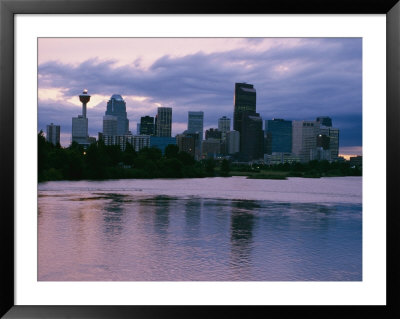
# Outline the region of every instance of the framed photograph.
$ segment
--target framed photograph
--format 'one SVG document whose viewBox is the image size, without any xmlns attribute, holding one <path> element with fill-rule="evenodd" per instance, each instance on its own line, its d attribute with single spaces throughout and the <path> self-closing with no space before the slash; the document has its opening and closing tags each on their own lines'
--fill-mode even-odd
<svg viewBox="0 0 400 319">
<path fill-rule="evenodd" d="M 394 243 L 398 242 L 395 194 L 398 159 L 400 4 L 396 1 L 350 1 L 343 6 L 333 1 L 295 1 L 255 4 L 250 8 L 212 3 L 188 3 L 177 1 L 1 1 L 1 120 L 2 241 L 1 313 L 5 318 L 36 317 L 102 318 L 224 316 L 239 312 L 244 316 L 319 316 L 328 310 L 341 318 L 373 313 L 381 319 L 399 315 L 395 288 L 398 274 Z"/>
</svg>

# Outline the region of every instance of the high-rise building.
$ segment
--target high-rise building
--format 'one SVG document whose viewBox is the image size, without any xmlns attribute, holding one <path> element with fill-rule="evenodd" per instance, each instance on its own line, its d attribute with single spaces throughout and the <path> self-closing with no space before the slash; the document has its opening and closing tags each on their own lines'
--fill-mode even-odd
<svg viewBox="0 0 400 319">
<path fill-rule="evenodd" d="M 319 129 L 319 134 L 328 138 L 329 138 L 329 142 L 330 160 L 335 161 L 338 159 L 339 155 L 339 129 L 331 127 L 323 126 L 321 125 Z"/>
<path fill-rule="evenodd" d="M 332 127 L 332 119 L 329 117 L 325 116 L 321 116 L 316 118 L 316 121 L 320 123 L 320 125 L 322 125 L 328 127 Z"/>
<path fill-rule="evenodd" d="M 237 131 L 230 131 L 226 132 L 226 143 L 227 153 L 230 154 L 234 154 L 239 152 L 240 142 L 240 133 Z"/>
<path fill-rule="evenodd" d="M 146 135 L 154 135 L 154 117 L 146 116 L 145 117 L 141 117 L 139 132 L 139 134 Z"/>
<path fill-rule="evenodd" d="M 234 115 L 233 130 L 240 132 L 240 159 L 246 161 L 250 161 L 263 158 L 263 140 L 264 138 L 262 128 L 262 120 L 260 116 L 256 111 L 256 90 L 252 84 L 242 83 L 235 83 L 234 108 Z"/>
<path fill-rule="evenodd" d="M 313 152 L 315 151 L 317 144 L 317 136 L 320 132 L 320 123 L 316 121 L 306 121 L 292 121 L 292 153 L 298 156 L 301 162 L 307 162 L 313 159 Z"/>
<path fill-rule="evenodd" d="M 222 132 L 215 128 L 211 128 L 207 130 L 206 129 L 205 136 L 206 140 L 211 138 L 216 139 L 221 139 L 222 137 Z"/>
<path fill-rule="evenodd" d="M 202 143 L 202 154 L 204 157 L 213 158 L 214 158 L 221 153 L 221 140 L 219 139 L 210 138 L 205 140 Z"/>
<path fill-rule="evenodd" d="M 129 120 L 127 119 L 126 104 L 121 95 L 117 94 L 113 94 L 110 99 L 107 103 L 107 109 L 105 113 L 105 115 L 111 115 L 116 117 L 117 119 L 117 135 L 123 136 L 122 135 L 128 134 L 129 130 Z"/>
<path fill-rule="evenodd" d="M 240 144 L 240 156 L 242 160 L 246 161 L 250 161 L 254 160 L 263 159 L 263 140 L 262 119 L 259 114 L 252 111 L 245 111 L 241 113 L 242 117 L 241 121 Z"/>
<path fill-rule="evenodd" d="M 171 137 L 172 119 L 172 108 L 168 107 L 158 107 L 158 109 L 156 119 L 156 136 L 163 137 Z"/>
<path fill-rule="evenodd" d="M 46 140 L 54 145 L 60 144 L 60 127 L 59 125 L 55 125 L 52 123 L 49 125 L 47 125 L 46 130 Z"/>
<path fill-rule="evenodd" d="M 222 132 L 223 133 L 227 133 L 225 132 L 230 131 L 230 126 L 231 122 L 230 118 L 227 118 L 226 116 L 222 116 L 224 117 L 219 118 L 218 123 L 218 130 Z"/>
<path fill-rule="evenodd" d="M 265 148 L 265 154 L 271 154 L 276 152 L 283 153 L 292 153 L 292 121 L 288 121 L 281 119 L 274 119 L 272 120 L 265 120 L 265 128 L 264 135 L 266 147 Z"/>
<path fill-rule="evenodd" d="M 196 146 L 196 142 L 195 137 L 186 135 L 187 134 L 178 134 L 176 137 L 177 144 L 179 149 L 179 151 L 188 153 L 194 157 L 195 156 Z"/>
<path fill-rule="evenodd" d="M 112 136 L 117 135 L 117 131 L 118 119 L 116 116 L 110 115 L 106 115 L 104 116 L 103 117 L 103 135 Z"/>
<path fill-rule="evenodd" d="M 203 138 L 203 129 L 204 113 L 201 111 L 189 111 L 188 114 L 188 125 L 187 132 L 190 133 L 199 133 L 199 137 L 201 141 Z"/>
<path fill-rule="evenodd" d="M 242 117 L 241 113 L 245 111 L 256 112 L 256 91 L 252 84 L 242 83 L 235 83 L 234 106 L 234 115 L 233 130 L 239 131 L 241 134 L 241 125 Z"/>
<path fill-rule="evenodd" d="M 90 100 L 91 96 L 86 93 L 89 92 L 85 89 L 79 97 L 81 102 L 82 102 L 82 115 L 78 115 L 78 117 L 76 117 L 72 118 L 72 142 L 77 142 L 78 144 L 82 144 L 86 145 L 89 144 L 88 137 L 88 120 L 86 116 L 87 110 L 87 104 Z"/>
</svg>

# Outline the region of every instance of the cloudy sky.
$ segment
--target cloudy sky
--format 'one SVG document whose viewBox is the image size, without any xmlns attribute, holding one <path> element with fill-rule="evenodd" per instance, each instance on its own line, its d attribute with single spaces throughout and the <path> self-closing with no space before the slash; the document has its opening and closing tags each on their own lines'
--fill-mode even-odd
<svg viewBox="0 0 400 319">
<path fill-rule="evenodd" d="M 53 123 L 61 126 L 61 145 L 66 146 L 70 144 L 72 119 L 82 112 L 78 96 L 86 88 L 92 97 L 88 105 L 89 135 L 97 137 L 98 132 L 102 131 L 102 118 L 106 109 L 106 104 L 112 94 L 121 94 L 126 102 L 131 131 L 135 134 L 140 117 L 147 115 L 154 116 L 159 106 L 173 107 L 172 135 L 176 135 L 187 128 L 187 111 L 204 111 L 204 128 L 217 127 L 218 118 L 225 115 L 233 119 L 233 98 L 235 82 L 246 82 L 254 85 L 257 92 L 257 110 L 263 119 L 282 118 L 289 120 L 313 120 L 319 116 L 331 116 L 334 126 L 340 129 L 340 154 L 362 154 L 362 38 L 39 38 L 38 43 L 38 130 L 46 131 L 46 124 Z"/>
</svg>

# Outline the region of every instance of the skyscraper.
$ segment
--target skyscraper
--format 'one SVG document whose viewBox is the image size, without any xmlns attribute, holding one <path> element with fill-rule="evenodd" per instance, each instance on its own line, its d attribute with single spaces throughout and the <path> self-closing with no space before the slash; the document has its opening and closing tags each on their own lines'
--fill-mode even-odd
<svg viewBox="0 0 400 319">
<path fill-rule="evenodd" d="M 241 113 L 245 111 L 256 112 L 256 91 L 252 84 L 242 83 L 235 83 L 234 106 L 234 116 L 233 129 L 241 133 L 241 124 L 242 118 Z"/>
<path fill-rule="evenodd" d="M 201 111 L 196 112 L 194 111 L 189 111 L 188 114 L 188 125 L 187 132 L 190 133 L 199 133 L 199 137 L 201 141 L 203 138 L 203 127 L 204 113 Z"/>
<path fill-rule="evenodd" d="M 46 130 L 46 140 L 54 145 L 60 144 L 60 127 L 59 125 L 55 125 L 52 123 L 49 125 L 47 125 Z"/>
<path fill-rule="evenodd" d="M 226 134 L 227 153 L 230 154 L 234 154 L 239 152 L 240 140 L 240 133 L 237 131 L 227 131 Z"/>
<path fill-rule="evenodd" d="M 272 120 L 265 120 L 265 135 L 266 147 L 265 152 L 266 154 L 279 153 L 292 153 L 292 121 L 288 121 L 281 119 L 274 119 Z"/>
<path fill-rule="evenodd" d="M 110 115 L 107 115 L 103 116 L 103 135 L 112 136 L 118 135 L 117 134 L 117 129 L 118 119 L 116 116 Z"/>
<path fill-rule="evenodd" d="M 262 119 L 258 113 L 256 113 L 256 91 L 252 84 L 242 83 L 235 83 L 234 106 L 234 117 L 233 130 L 240 132 L 240 156 L 242 160 L 249 161 L 259 159 L 263 157 L 263 142 Z"/>
<path fill-rule="evenodd" d="M 76 142 L 79 144 L 89 144 L 88 137 L 88 120 L 86 116 L 87 108 L 87 104 L 90 100 L 91 96 L 86 93 L 89 92 L 85 89 L 79 97 L 81 102 L 82 102 L 82 115 L 78 115 L 78 117 L 76 117 L 72 118 L 72 142 Z"/>
<path fill-rule="evenodd" d="M 154 135 L 154 117 L 146 116 L 145 117 L 141 117 L 140 126 L 139 132 L 138 133 L 142 135 Z"/>
<path fill-rule="evenodd" d="M 168 107 L 158 107 L 157 115 L 156 120 L 156 136 L 163 137 L 171 137 L 172 119 L 172 108 Z"/>
<path fill-rule="evenodd" d="M 231 120 L 225 116 L 219 118 L 218 123 L 218 130 L 222 132 L 223 133 L 227 133 L 225 132 L 230 131 L 230 126 Z"/>
<path fill-rule="evenodd" d="M 240 152 L 242 160 L 246 161 L 250 161 L 264 158 L 263 157 L 263 140 L 262 119 L 259 114 L 252 111 L 245 111 L 241 113 L 242 117 L 241 121 L 240 144 Z"/>
<path fill-rule="evenodd" d="M 116 117 L 117 119 L 117 135 L 123 135 L 128 134 L 129 130 L 129 120 L 127 119 L 126 104 L 121 95 L 117 94 L 113 94 L 107 104 L 107 109 L 105 113 L 105 115 L 111 115 Z"/>
<path fill-rule="evenodd" d="M 301 162 L 307 162 L 312 159 L 312 155 L 317 145 L 317 136 L 319 133 L 320 123 L 316 121 L 292 121 L 292 151 L 295 155 L 299 156 Z"/>
</svg>

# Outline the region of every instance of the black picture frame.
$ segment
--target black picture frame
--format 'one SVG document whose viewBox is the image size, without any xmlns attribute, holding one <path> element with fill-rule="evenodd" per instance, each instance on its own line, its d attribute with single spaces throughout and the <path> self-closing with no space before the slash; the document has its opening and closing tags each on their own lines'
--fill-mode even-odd
<svg viewBox="0 0 400 319">
<path fill-rule="evenodd" d="M 209 1 L 149 0 L 23 0 L 0 0 L 0 143 L 0 170 L 1 192 L 0 235 L 1 245 L 0 314 L 6 318 L 147 318 L 181 317 L 185 318 L 217 316 L 224 317 L 235 315 L 242 317 L 307 317 L 331 315 L 336 318 L 344 318 L 367 315 L 377 318 L 389 318 L 400 317 L 398 302 L 399 271 L 398 252 L 396 245 L 399 241 L 399 225 L 396 183 L 399 179 L 398 165 L 399 161 L 400 113 L 400 68 L 399 64 L 400 50 L 400 0 L 280 0 L 243 3 Z M 387 306 L 214 306 L 28 306 L 14 305 L 14 170 L 14 93 L 14 14 L 130 14 L 231 14 L 235 13 L 262 14 L 385 14 L 387 23 L 386 35 L 387 43 L 387 68 L 386 143 L 387 147 L 386 160 L 387 200 L 386 204 L 387 236 Z"/>
</svg>

